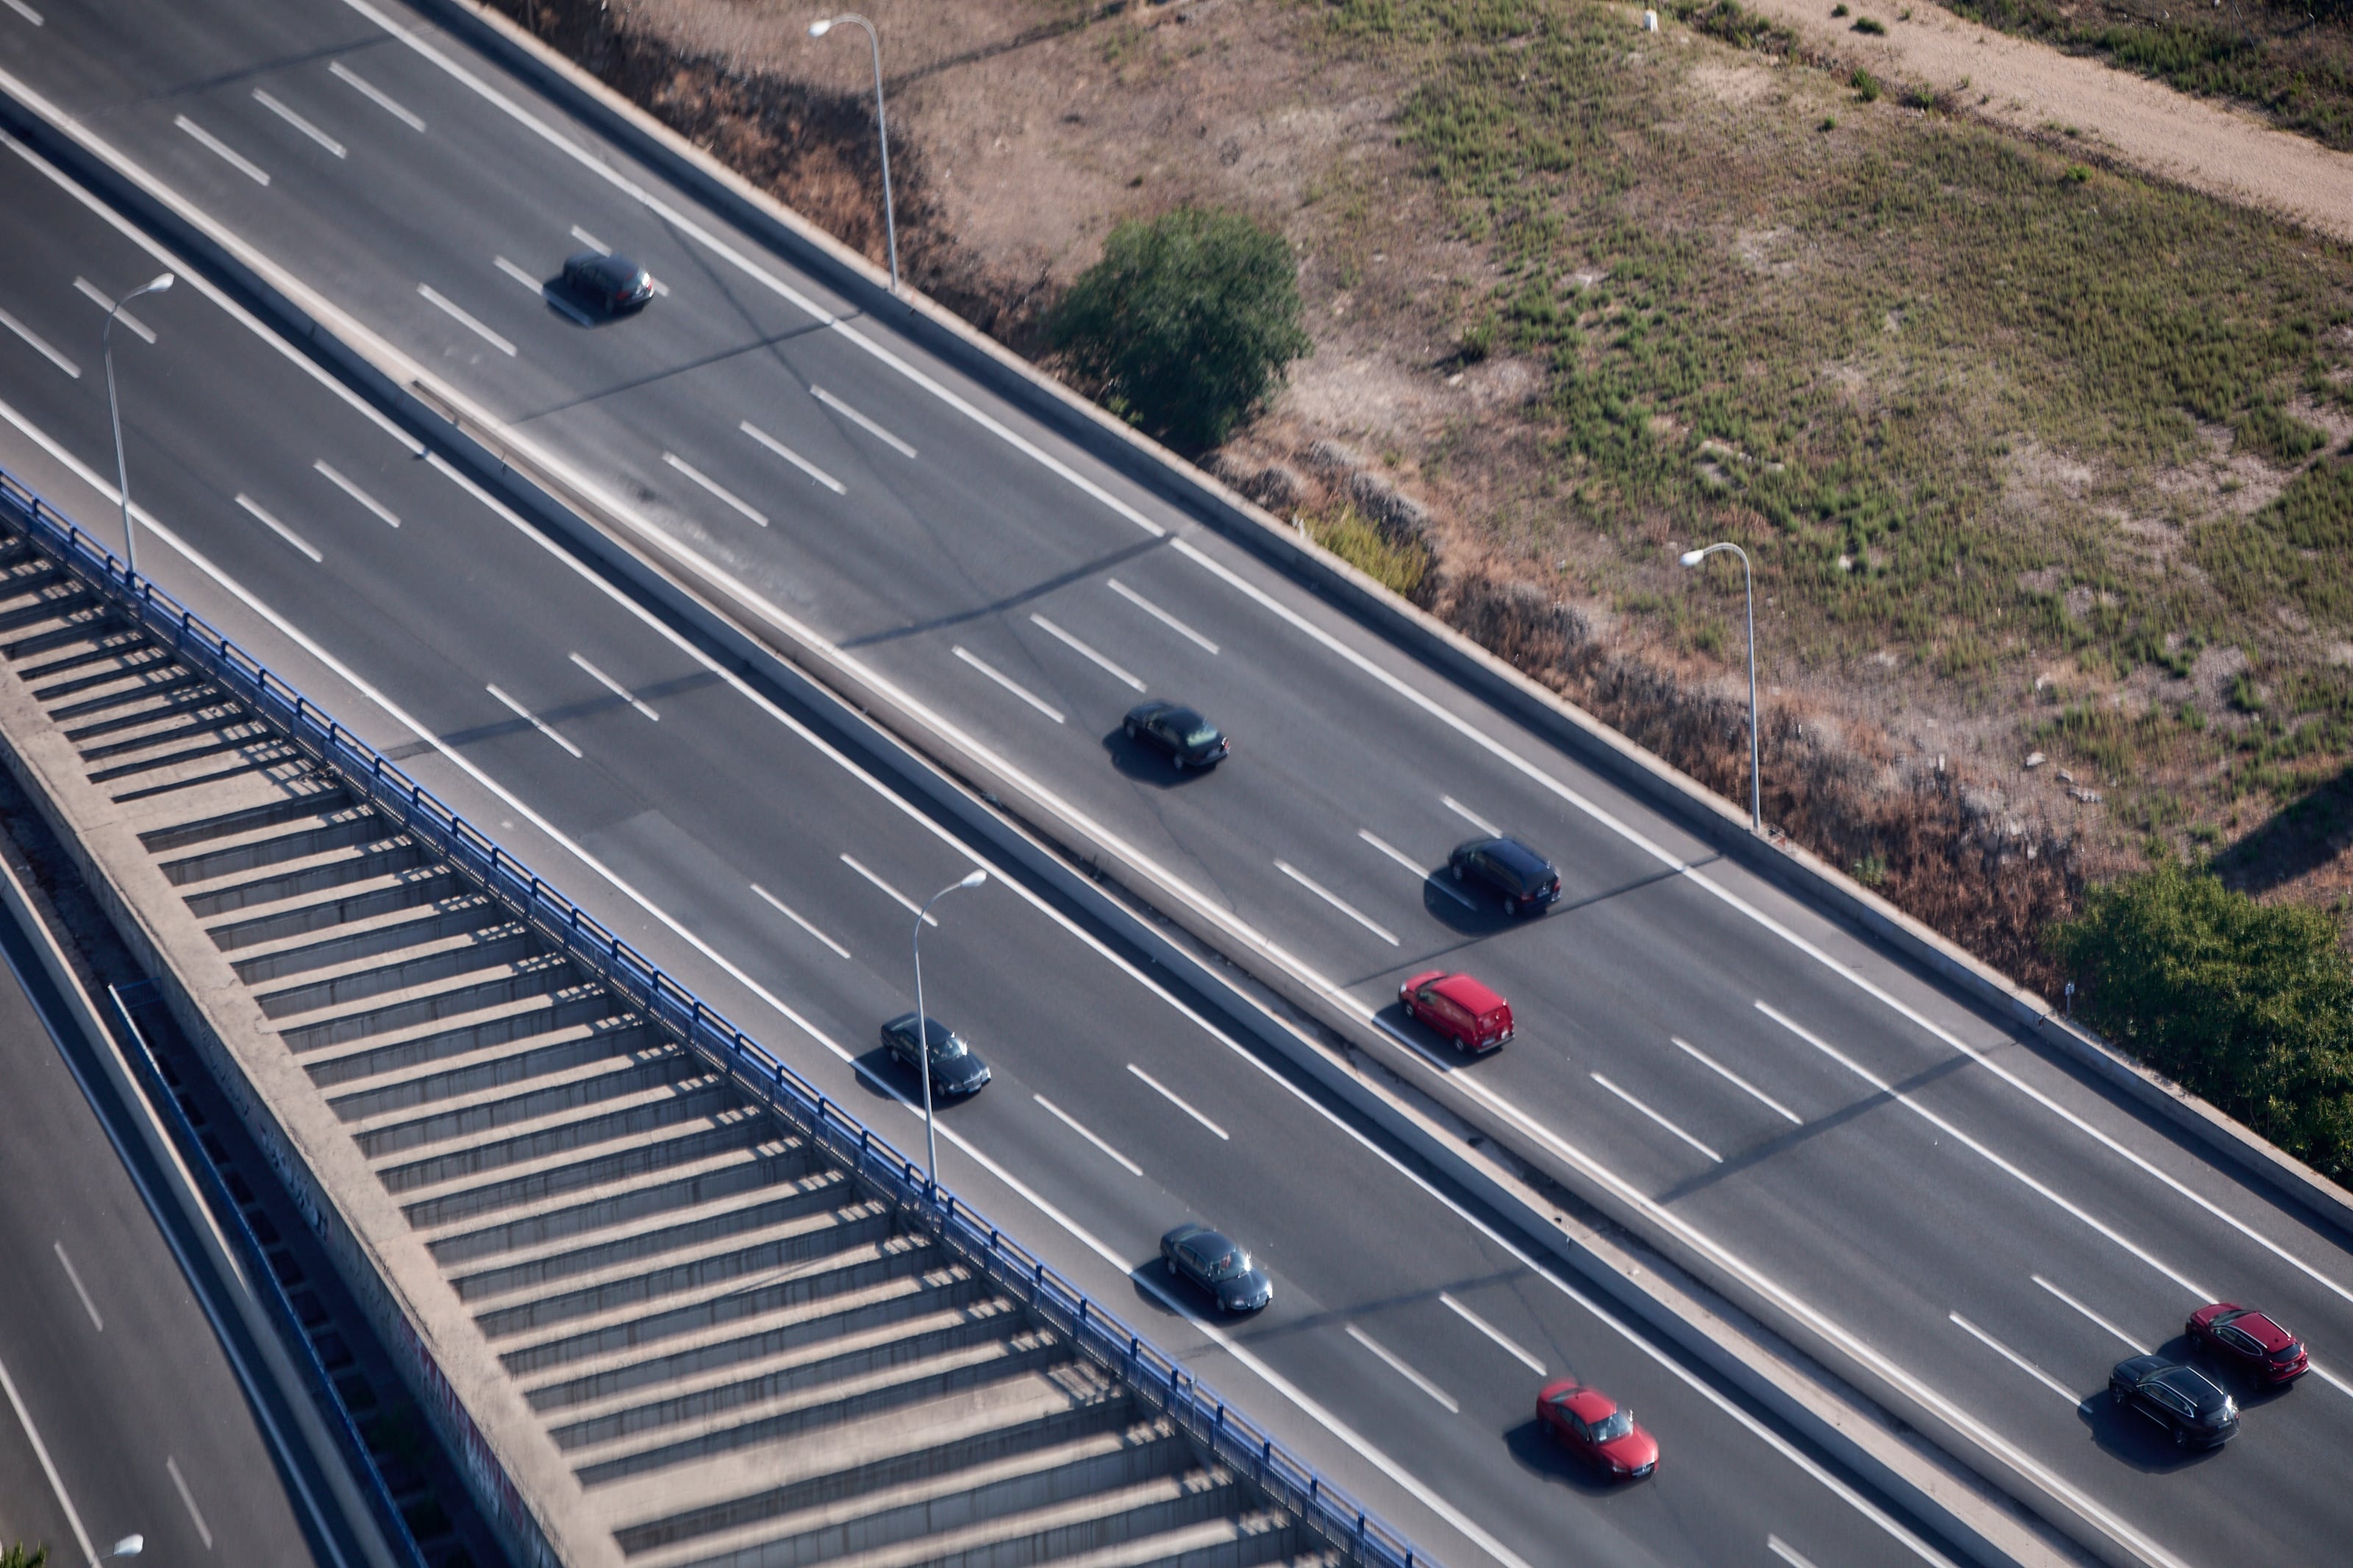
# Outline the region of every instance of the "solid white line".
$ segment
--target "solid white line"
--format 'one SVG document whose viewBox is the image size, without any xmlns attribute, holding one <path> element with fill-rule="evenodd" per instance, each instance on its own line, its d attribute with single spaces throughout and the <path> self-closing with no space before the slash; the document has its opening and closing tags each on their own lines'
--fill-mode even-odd
<svg viewBox="0 0 2353 1568">
<path fill-rule="evenodd" d="M 1599 1072 L 1590 1072 L 1590 1076 L 1594 1081 L 1646 1117 L 1715 1163 L 1721 1163 L 1723 1159 L 1721 1155 Z"/>
<path fill-rule="evenodd" d="M 756 882 L 750 885 L 752 892 L 844 959 L 851 958 L 849 950 L 829 935 L 810 922 Z"/>
<path fill-rule="evenodd" d="M 1441 800 L 1445 807 L 1478 827 L 1491 837 L 1502 836 L 1502 828 L 1472 812 L 1451 795 L 1443 795 Z"/>
<path fill-rule="evenodd" d="M 2070 1405 L 2080 1407 L 2086 1400 L 2039 1367 L 1957 1312 L 1948 1312 L 1949 1320 L 2013 1365 L 2031 1376 L 2065 1400 Z"/>
<path fill-rule="evenodd" d="M 650 721 L 659 722 L 659 714 L 628 689 L 606 674 L 575 650 L 568 656 L 571 661 L 614 694 L 620 698 Z"/>
<path fill-rule="evenodd" d="M 1033 1094 L 1033 1098 L 1039 1105 L 1110 1158 L 1136 1176 L 1144 1174 L 1140 1166 L 1040 1094 Z"/>
<path fill-rule="evenodd" d="M 846 494 L 845 485 L 781 442 L 744 420 L 739 426 L 742 431 L 775 454 L 784 458 L 812 479 L 839 495 Z"/>
<path fill-rule="evenodd" d="M 417 287 L 418 294 L 510 357 L 518 353 L 514 344 L 431 287 L 420 282 Z"/>
<path fill-rule="evenodd" d="M 884 893 L 911 914 L 919 914 L 925 924 L 937 928 L 937 918 L 923 912 L 923 907 L 909 899 L 879 876 L 846 852 L 839 856 L 840 861 Z"/>
<path fill-rule="evenodd" d="M 311 122 L 263 89 L 255 88 L 252 94 L 256 101 L 338 158 L 343 159 L 347 156 L 345 147 Z"/>
<path fill-rule="evenodd" d="M 206 1550 L 211 1550 L 214 1543 L 213 1535 L 198 1508 L 192 1493 L 174 1459 L 167 1455 L 167 1470 L 195 1527 Z"/>
<path fill-rule="evenodd" d="M 258 184 L 266 186 L 271 182 L 268 173 L 197 124 L 184 113 L 174 118 L 175 126 Z"/>
<path fill-rule="evenodd" d="M 953 647 L 954 656 L 1003 688 L 1059 725 L 1067 722 L 1064 714 L 959 645 Z"/>
<path fill-rule="evenodd" d="M 495 685 L 490 685 L 485 688 L 496 700 L 523 719 L 577 760 L 585 755 L 576 745 Z"/>
<path fill-rule="evenodd" d="M 1547 1370 L 1545 1363 L 1448 1292 L 1440 1291 L 1440 1300 L 1457 1315 L 1540 1377 L 1546 1375 Z"/>
<path fill-rule="evenodd" d="M 1229 1136 L 1226 1131 L 1137 1065 L 1129 1063 L 1126 1069 L 1146 1084 L 1221 1141 L 1229 1141 Z"/>
<path fill-rule="evenodd" d="M 675 454 L 666 451 L 662 454 L 665 462 L 739 513 L 761 527 L 769 527 L 769 520 L 761 512 Z"/>
<path fill-rule="evenodd" d="M 1451 1414 L 1460 1414 L 1460 1404 L 1443 1390 L 1373 1339 L 1351 1322 L 1345 1328 L 1347 1334 Z"/>
<path fill-rule="evenodd" d="M 97 1331 L 103 1332 L 102 1319 L 90 1296 L 62 1246 L 61 1240 L 52 1242 L 54 1250 L 69 1279 Z"/>
<path fill-rule="evenodd" d="M 1032 624 L 1134 689 L 1141 693 L 1147 689 L 1145 682 L 1074 636 L 1039 615 L 1032 613 L 1029 617 Z"/>
<path fill-rule="evenodd" d="M 1213 655 L 1219 653 L 1219 645 L 1172 615 L 1142 596 L 1115 579 L 1106 579 L 1108 588 Z"/>
<path fill-rule="evenodd" d="M 1284 860 L 1278 858 L 1274 863 L 1280 871 L 1391 946 L 1399 945 L 1398 937 Z"/>
<path fill-rule="evenodd" d="M 2073 1296 L 2039 1274 L 2032 1274 L 2031 1278 L 2034 1283 L 2089 1321 L 2138 1353 L 2149 1354 L 2149 1348 Z"/>
<path fill-rule="evenodd" d="M 1672 1043 L 1732 1084 L 1743 1090 L 1794 1125 L 1804 1125 L 1801 1118 L 1739 1075 L 1678 1037 L 1671 1037 Z"/>
<path fill-rule="evenodd" d="M 1769 1550 L 1793 1568 L 1816 1568 L 1810 1560 L 1802 1555 L 1776 1534 L 1768 1534 L 1767 1542 Z"/>
<path fill-rule="evenodd" d="M 812 385 L 809 390 L 814 397 L 910 458 L 917 458 L 916 448 L 868 416 L 822 387 Z"/>
<path fill-rule="evenodd" d="M 306 556 L 314 563 L 322 563 L 322 553 L 246 494 L 240 492 L 235 498 L 237 504 L 283 540 Z"/>
<path fill-rule="evenodd" d="M 493 258 L 494 266 L 501 271 L 535 294 L 543 294 L 545 286 L 542 280 L 534 277 L 526 269 L 501 255 L 498 255 Z"/>
<path fill-rule="evenodd" d="M 77 364 L 60 353 L 8 312 L 0 310 L 0 325 L 4 325 L 69 377 L 78 380 L 81 374 Z"/>
<path fill-rule="evenodd" d="M 1467 909 L 1475 909 L 1476 905 L 1471 898 L 1441 879 L 1398 850 L 1366 829 L 1360 828 L 1357 835 L 1361 839 L 1434 889 Z"/>
<path fill-rule="evenodd" d="M 57 1499 L 87 1563 L 95 1563 L 98 1560 L 95 1549 L 68 1493 L 47 1449 L 32 1419 L 5 1363 L 0 1362 L 0 1391 L 5 1394 Z"/>
<path fill-rule="evenodd" d="M 400 527 L 399 518 L 357 485 L 324 461 L 317 460 L 313 464 L 314 469 L 351 498 L 395 530 Z"/>
<path fill-rule="evenodd" d="M 77 290 L 91 300 L 103 311 L 113 311 L 118 322 L 150 344 L 157 341 L 154 331 L 127 311 L 115 311 L 116 300 L 84 278 L 77 277 L 74 285 Z"/>
<path fill-rule="evenodd" d="M 2308 1363 L 2308 1370 L 2340 1393 L 2353 1397 L 2353 1385 L 2326 1371 L 2316 1363 Z"/>
<path fill-rule="evenodd" d="M 5 5 L 9 9 L 37 27 L 44 25 L 44 19 L 41 14 L 23 0 L 0 0 L 0 5 Z"/>
<path fill-rule="evenodd" d="M 426 121 L 338 61 L 330 64 L 330 72 L 415 131 L 422 132 L 426 130 Z"/>
<path fill-rule="evenodd" d="M 578 225 L 573 225 L 570 230 L 572 237 L 585 246 L 601 254 L 610 254 L 610 247 Z"/>
</svg>

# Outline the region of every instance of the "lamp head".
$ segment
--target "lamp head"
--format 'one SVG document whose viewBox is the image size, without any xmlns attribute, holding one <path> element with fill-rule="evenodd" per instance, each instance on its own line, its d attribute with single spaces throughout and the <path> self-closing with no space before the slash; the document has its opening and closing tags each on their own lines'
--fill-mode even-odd
<svg viewBox="0 0 2353 1568">
<path fill-rule="evenodd" d="M 1700 563 L 1707 552 L 1704 549 L 1695 549 L 1683 552 L 1680 558 L 1681 564 L 1686 567 L 1693 567 Z"/>
<path fill-rule="evenodd" d="M 808 36 L 814 38 L 823 37 L 830 30 L 834 24 L 833 19 L 828 18 L 812 22 L 807 28 Z"/>
<path fill-rule="evenodd" d="M 108 1559 L 135 1557 L 143 1551 L 143 1536 L 140 1534 L 131 1534 L 117 1542 L 107 1554 Z M 168 285 L 168 274 L 165 280 Z"/>
<path fill-rule="evenodd" d="M 174 275 L 168 271 L 160 275 L 144 287 L 143 292 L 162 292 L 169 290 L 175 281 Z"/>
<path fill-rule="evenodd" d="M 963 879 L 957 885 L 961 889 L 970 889 L 982 885 L 987 879 L 987 870 L 976 868 Z"/>
</svg>

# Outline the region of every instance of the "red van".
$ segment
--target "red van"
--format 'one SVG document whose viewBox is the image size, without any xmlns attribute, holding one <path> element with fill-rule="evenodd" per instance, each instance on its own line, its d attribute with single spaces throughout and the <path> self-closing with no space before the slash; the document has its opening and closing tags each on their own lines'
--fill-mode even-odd
<svg viewBox="0 0 2353 1568">
<path fill-rule="evenodd" d="M 1508 1002 L 1470 974 L 1434 970 L 1413 975 L 1399 987 L 1399 1000 L 1408 1016 L 1450 1038 L 1469 1052 L 1481 1055 L 1498 1048 L 1514 1036 L 1514 1016 Z"/>
</svg>

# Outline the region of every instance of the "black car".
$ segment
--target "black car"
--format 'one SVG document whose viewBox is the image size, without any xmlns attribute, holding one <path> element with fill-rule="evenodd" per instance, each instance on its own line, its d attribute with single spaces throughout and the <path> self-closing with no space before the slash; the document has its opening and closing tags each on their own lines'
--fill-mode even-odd
<svg viewBox="0 0 2353 1568">
<path fill-rule="evenodd" d="M 561 279 L 563 289 L 577 304 L 608 316 L 617 316 L 641 309 L 655 293 L 652 279 L 641 267 L 620 254 L 586 251 L 571 256 L 564 264 Z"/>
<path fill-rule="evenodd" d="M 935 1017 L 924 1019 L 924 1032 L 930 1046 L 929 1077 L 934 1096 L 965 1096 L 977 1091 L 991 1079 L 990 1070 L 960 1037 Z M 922 1073 L 923 1065 L 917 1049 L 916 1017 L 912 1012 L 892 1018 L 881 1026 L 881 1042 L 893 1057 L 912 1072 Z"/>
<path fill-rule="evenodd" d="M 2200 1372 L 2154 1354 L 2143 1354 L 2118 1363 L 2113 1370 L 2109 1386 L 2111 1399 L 2117 1406 L 2135 1410 L 2170 1433 L 2177 1447 L 2214 1447 L 2225 1442 L 2237 1434 L 2240 1416 L 2234 1400 Z"/>
<path fill-rule="evenodd" d="M 1499 898 L 1508 913 L 1532 916 L 1559 899 L 1561 883 L 1555 867 L 1540 854 L 1513 837 L 1477 837 L 1458 846 L 1449 854 L 1449 868 L 1455 881 L 1477 884 Z"/>
<path fill-rule="evenodd" d="M 1128 738 L 1147 742 L 1166 752 L 1176 768 L 1213 766 L 1229 754 L 1230 747 L 1226 736 L 1195 710 L 1162 700 L 1148 700 L 1127 711 L 1123 723 Z"/>
<path fill-rule="evenodd" d="M 1221 1310 L 1231 1312 L 1257 1311 L 1270 1303 L 1272 1292 L 1271 1277 L 1254 1262 L 1248 1251 L 1239 1244 L 1208 1226 L 1188 1223 L 1170 1230 L 1161 1240 L 1161 1254 L 1169 1271 L 1191 1282 L 1208 1294 Z"/>
</svg>

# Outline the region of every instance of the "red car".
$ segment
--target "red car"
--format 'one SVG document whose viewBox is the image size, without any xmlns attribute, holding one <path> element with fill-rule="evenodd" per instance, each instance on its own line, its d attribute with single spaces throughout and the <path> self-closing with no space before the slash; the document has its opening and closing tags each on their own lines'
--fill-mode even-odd
<svg viewBox="0 0 2353 1568">
<path fill-rule="evenodd" d="M 2303 1343 L 2263 1312 L 2226 1302 L 2204 1306 L 2189 1315 L 2184 1330 L 2193 1350 L 2205 1350 L 2260 1384 L 2276 1385 L 2290 1383 L 2309 1370 L 2309 1359 Z"/>
<path fill-rule="evenodd" d="M 1507 1001 L 1469 974 L 1433 970 L 1416 974 L 1399 985 L 1398 999 L 1408 1016 L 1455 1041 L 1461 1047 L 1476 1055 L 1493 1051 L 1514 1037 L 1514 1017 Z"/>
<path fill-rule="evenodd" d="M 1536 1411 L 1540 1422 L 1570 1447 L 1613 1476 L 1629 1479 L 1646 1478 L 1655 1471 L 1661 1456 L 1656 1439 L 1634 1423 L 1630 1410 L 1601 1392 L 1565 1378 L 1547 1384 L 1538 1396 Z"/>
</svg>

